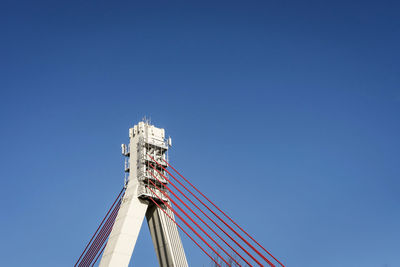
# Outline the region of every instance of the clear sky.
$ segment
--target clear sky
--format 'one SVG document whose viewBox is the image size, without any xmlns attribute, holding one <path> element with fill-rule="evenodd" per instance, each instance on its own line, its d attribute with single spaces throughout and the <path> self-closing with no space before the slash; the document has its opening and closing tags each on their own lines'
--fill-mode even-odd
<svg viewBox="0 0 400 267">
<path fill-rule="evenodd" d="M 128 141 L 128 130 L 146 114 L 159 127 L 163 127 L 173 139 L 170 161 L 289 267 L 400 267 L 400 49 L 400 5 L 395 1 L 100 1 L 3 1 L 0 8 L 0 155 L 1 199 L 0 242 L 1 266 L 72 266 L 123 184 L 123 159 L 120 153 L 120 144 Z M 156 258 L 145 223 L 130 265 L 140 267 L 155 266 Z M 190 266 L 209 266 L 210 261 L 190 241 L 183 239 Z"/>
</svg>

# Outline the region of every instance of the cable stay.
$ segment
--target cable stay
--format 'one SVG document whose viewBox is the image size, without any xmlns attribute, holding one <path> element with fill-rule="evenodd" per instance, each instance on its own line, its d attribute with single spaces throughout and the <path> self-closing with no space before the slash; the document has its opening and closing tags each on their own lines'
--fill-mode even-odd
<svg viewBox="0 0 400 267">
<path fill-rule="evenodd" d="M 104 250 L 106 241 L 111 231 L 118 213 L 124 193 L 125 186 L 120 192 L 116 198 L 103 219 L 95 232 L 91 238 L 73 267 L 85 267 L 94 266 L 100 256 Z"/>
<path fill-rule="evenodd" d="M 224 220 L 217 214 L 206 204 L 200 199 L 189 189 L 172 174 L 161 164 L 149 155 L 150 158 L 163 170 L 167 173 L 177 182 L 198 201 L 208 210 L 215 216 L 226 226 L 247 245 L 272 267 L 276 266 L 263 255 L 241 235 L 236 231 Z M 210 203 L 220 212 L 231 222 L 243 232 L 243 233 L 260 247 L 277 262 L 283 267 L 285 266 L 277 259 L 267 250 L 252 237 L 241 227 L 239 225 L 208 198 L 189 181 L 172 166 L 166 160 L 162 159 L 162 160 L 193 188 L 203 197 Z M 263 265 L 256 261 L 260 266 L 264 266 Z M 155 167 L 154 170 L 158 171 Z M 164 176 L 165 180 L 167 178 Z"/>
<path fill-rule="evenodd" d="M 237 264 L 240 266 L 242 266 L 238 263 L 237 263 L 235 259 L 211 237 L 204 229 L 200 226 L 183 210 L 174 200 L 170 198 L 170 196 L 161 190 L 153 181 L 149 180 L 150 183 L 156 188 L 167 198 L 183 213 L 184 213 L 186 217 L 190 219 L 205 235 L 217 245 L 219 249 L 220 249 Z M 154 178 L 155 178 L 159 181 L 160 181 L 157 177 L 152 174 Z M 170 189 L 169 191 L 176 197 L 177 197 Z"/>
<path fill-rule="evenodd" d="M 172 207 L 159 197 L 153 190 L 149 188 L 150 191 L 169 209 L 176 215 L 177 215 L 180 220 L 185 223 L 185 225 L 191 229 L 207 246 L 227 264 L 229 265 L 228 262 L 225 261 L 209 244 L 209 243 L 202 238 L 182 217 L 172 209 Z M 150 198 L 172 221 L 183 231 L 190 237 L 192 241 L 196 243 L 200 248 L 202 248 L 184 229 L 180 226 L 179 225 L 176 221 L 172 219 L 172 217 L 168 214 L 166 212 L 160 205 L 156 203 L 153 198 Z M 202 249 L 217 265 L 221 267 L 217 261 L 212 257 L 203 249 Z"/>
<path fill-rule="evenodd" d="M 167 150 L 171 144 L 171 139 L 165 140 L 164 129 L 157 128 L 145 120 L 129 129 L 130 145 L 122 145 L 122 153 L 125 157 L 125 171 L 129 176 L 131 182 L 127 184 L 126 175 L 124 186 L 112 204 L 73 267 L 93 267 L 101 257 L 101 266 L 128 266 L 142 223 L 142 219 L 147 219 L 154 246 L 160 266 L 189 267 L 179 233 L 179 229 L 219 267 L 225 266 L 234 267 L 254 266 L 285 267 L 284 265 L 206 196 L 168 162 Z M 124 213 L 118 217 L 122 204 Z M 108 240 L 112 231 L 114 238 Z M 115 224 L 117 216 L 120 223 Z"/>
<path fill-rule="evenodd" d="M 220 230 L 226 235 L 240 248 L 249 256 L 255 261 L 261 265 L 248 251 L 244 248 L 233 238 L 211 218 L 188 197 L 165 176 L 160 173 L 177 191 L 178 191 L 193 205 L 198 209 L 200 210 L 200 212 L 213 222 L 213 224 L 217 226 L 219 230 Z M 185 202 L 184 202 L 166 186 L 173 195 L 180 200 L 181 204 L 182 203 L 198 218 L 215 234 L 231 249 L 235 252 L 235 254 L 239 256 L 244 262 L 250 266 L 252 265 L 239 253 L 230 245 L 219 235 L 206 223 L 189 207 L 187 206 Z M 155 168 L 151 165 L 152 168 L 158 172 Z M 241 264 L 239 264 L 235 261 L 239 266 Z"/>
</svg>

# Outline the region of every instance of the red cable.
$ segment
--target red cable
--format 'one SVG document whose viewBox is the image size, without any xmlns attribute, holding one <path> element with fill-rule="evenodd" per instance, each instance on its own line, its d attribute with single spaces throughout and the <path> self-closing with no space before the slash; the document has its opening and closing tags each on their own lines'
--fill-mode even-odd
<svg viewBox="0 0 400 267">
<path fill-rule="evenodd" d="M 84 250 L 75 264 L 74 267 L 76 267 L 78 263 L 82 257 L 85 253 L 85 252 L 89 246 L 91 242 L 96 235 L 96 234 L 100 228 L 104 221 L 107 217 L 109 213 L 120 196 L 121 194 L 125 189 L 126 188 L 123 188 L 117 197 L 108 211 L 106 215 L 103 219 L 99 226 L 87 245 L 86 246 Z"/>
<path fill-rule="evenodd" d="M 118 203 L 114 208 L 111 214 L 107 219 L 100 231 L 91 245 L 89 249 L 78 266 L 89 266 L 90 264 L 90 259 L 92 255 L 96 250 L 96 248 L 98 245 L 100 241 L 106 232 L 109 225 L 112 217 L 115 213 L 116 209 L 119 205 L 120 202 L 118 202 Z"/>
<path fill-rule="evenodd" d="M 109 241 L 105 242 L 105 244 L 102 248 L 100 252 L 97 256 L 91 267 L 93 267 L 99 258 L 101 254 L 102 255 L 103 252 L 108 243 L 108 242 Z M 112 227 L 110 231 L 109 235 L 111 233 L 112 229 Z M 115 224 L 115 219 L 114 222 L 112 226 Z"/>
<path fill-rule="evenodd" d="M 163 169 L 169 174 L 182 186 L 192 195 L 200 202 L 211 212 L 222 222 L 232 231 L 243 241 L 251 248 L 261 257 L 272 267 L 276 266 L 271 262 L 263 255 L 248 242 L 238 233 L 213 211 L 202 201 L 196 196 L 185 186 L 175 177 L 159 163 L 152 157 L 149 155 L 150 158 L 154 161 Z M 196 188 L 185 178 L 175 169 L 167 162 L 164 159 L 163 161 L 181 176 L 186 181 L 211 203 L 216 207 L 211 201 L 207 198 Z M 262 266 L 259 262 L 258 265 Z M 218 210 L 221 210 L 218 208 L 217 206 Z"/>
<path fill-rule="evenodd" d="M 107 244 L 107 242 L 105 242 L 109 236 L 113 228 L 115 222 L 115 218 L 114 217 L 114 221 L 109 228 L 105 237 L 103 241 L 102 240 L 103 245 L 104 243 Z M 93 262 L 92 266 L 96 263 L 99 257 L 102 253 L 104 250 L 106 246 L 107 245 L 103 246 L 103 247 L 100 252 L 96 258 L 97 259 Z"/>
<path fill-rule="evenodd" d="M 100 252 L 91 266 L 92 267 L 94 266 L 100 256 L 103 252 L 107 244 L 107 242 L 103 247 Z"/>
<path fill-rule="evenodd" d="M 231 249 L 238 255 L 249 265 L 250 265 L 235 249 L 231 246 L 214 230 L 197 214 L 180 198 L 166 185 L 164 184 L 165 187 L 187 208 L 204 224 L 216 235 Z M 217 244 L 217 246 L 225 252 L 237 265 L 241 266 L 234 258 L 221 247 L 220 247 L 218 243 L 207 234 L 197 223 L 193 221 L 191 217 L 189 216 L 181 209 L 177 203 L 164 192 L 160 190 L 161 193 L 173 202 L 173 204 L 177 206 L 184 214 L 202 230 L 213 242 Z M 162 183 L 154 174 L 148 171 L 158 182 Z M 176 186 L 171 183 L 176 189 L 182 193 Z M 157 187 L 150 179 L 149 181 L 156 187 Z M 153 165 L 151 163 L 150 166 L 154 169 Z M 191 201 L 190 199 L 187 200 Z"/>
<path fill-rule="evenodd" d="M 241 227 L 231 218 L 224 212 L 215 204 L 208 198 L 203 194 L 191 183 L 181 174 L 173 167 L 167 162 L 163 159 L 162 160 L 170 167 L 189 184 L 199 193 L 209 202 L 216 208 L 236 226 L 244 233 L 254 242 L 266 252 L 277 262 L 283 267 L 286 267 L 276 258 L 267 250 L 260 244 Z M 253 250 L 254 250 L 260 255 L 260 253 L 252 246 L 251 246 Z M 267 259 L 262 256 L 261 257 L 264 259 L 269 263 L 270 263 Z"/>
<path fill-rule="evenodd" d="M 93 253 L 95 253 L 98 245 L 101 241 L 103 236 L 105 235 L 113 216 L 115 215 L 116 209 L 120 204 L 120 202 L 117 203 L 117 204 L 110 215 L 107 219 L 105 223 L 99 233 L 96 237 L 91 246 L 84 257 L 83 258 L 81 262 L 78 266 L 89 266 L 90 264 L 90 259 Z"/>
<path fill-rule="evenodd" d="M 216 235 L 231 249 L 249 265 L 250 265 L 239 253 L 216 232 L 197 214 L 180 198 L 167 186 L 165 185 L 166 188 L 187 208 L 204 224 Z M 222 248 L 218 245 L 214 239 L 212 239 L 217 245 L 219 247 L 238 265 L 241 266 L 233 257 Z M 172 201 L 174 205 L 176 205 L 181 211 L 181 208 L 177 205 L 175 201 L 162 191 L 160 192 Z M 153 173 L 149 172 L 157 181 L 161 183 L 161 182 Z M 186 216 L 187 216 L 197 225 L 183 210 Z M 171 183 L 179 192 L 180 190 Z M 198 226 L 203 232 L 204 232 L 204 230 Z M 150 165 L 153 167 L 151 163 Z M 154 184 L 151 180 L 152 184 Z M 208 236 L 207 232 L 206 235 Z M 190 198 L 189 201 L 191 201 Z"/>
<path fill-rule="evenodd" d="M 115 219 L 118 213 L 121 202 L 118 202 L 113 211 L 108 219 L 104 228 L 105 229 L 104 231 L 100 236 L 99 240 L 95 245 L 91 254 L 89 255 L 87 260 L 85 264 L 87 265 L 85 266 L 90 266 L 94 258 L 98 253 L 105 240 L 106 240 L 110 232 L 115 221 Z"/>
<path fill-rule="evenodd" d="M 95 256 L 96 256 L 99 250 L 103 245 L 109 236 L 114 224 L 120 208 L 122 203 L 123 198 L 125 194 L 125 192 L 124 192 L 121 197 L 119 202 L 118 202 L 110 216 L 107 221 L 107 226 L 103 227 L 106 229 L 104 233 L 100 236 L 100 241 L 98 241 L 97 246 L 94 253 L 94 256 L 89 256 L 89 263 L 87 263 L 87 266 L 89 266 L 94 257 Z M 100 253 L 96 259 L 97 262 L 97 259 L 101 253 Z M 99 245 L 100 243 L 100 247 Z"/>
<path fill-rule="evenodd" d="M 119 201 L 115 206 L 109 217 L 107 219 L 102 228 L 93 242 L 90 247 L 86 254 L 79 265 L 77 266 L 89 266 L 92 259 L 92 255 L 93 253 L 97 254 L 98 250 L 98 246 L 102 241 L 104 235 L 107 235 L 107 231 L 109 227 L 109 225 L 115 221 L 115 217 L 117 216 L 121 202 L 125 194 L 125 192 L 124 192 L 119 200 Z"/>
<path fill-rule="evenodd" d="M 207 241 L 202 238 L 185 220 L 176 212 L 175 211 L 172 207 L 160 198 L 152 189 L 148 187 L 149 190 L 158 198 L 159 198 L 164 205 L 171 210 L 184 222 L 186 226 L 190 228 L 203 242 L 217 255 L 229 266 L 230 266 L 228 262 L 212 248 Z"/>
<path fill-rule="evenodd" d="M 240 266 L 241 266 L 240 264 L 236 262 L 236 260 L 219 245 L 208 233 L 204 231 L 204 229 L 199 226 L 181 207 L 172 199 L 164 192 L 152 181 L 149 178 L 149 182 L 151 182 L 154 187 L 155 187 L 165 196 L 183 213 L 200 229 L 203 233 L 207 235 L 208 238 L 212 240 L 215 244 L 237 264 Z M 154 177 L 161 183 L 161 181 L 151 173 L 153 176 Z M 169 191 L 177 197 L 171 190 Z M 186 206 L 185 202 L 184 205 Z M 181 202 L 183 203 L 182 200 Z M 200 219 L 201 221 L 201 218 Z M 203 222 L 204 224 L 204 221 Z"/>
<path fill-rule="evenodd" d="M 101 245 L 98 250 L 102 247 L 103 247 L 101 251 L 96 253 L 95 255 L 97 255 L 96 259 L 93 263 L 93 259 L 91 259 L 92 265 L 93 266 L 97 261 L 97 260 L 103 251 L 105 247 L 106 246 L 103 246 L 105 242 L 109 236 L 111 232 L 115 221 L 116 215 L 115 215 L 113 219 L 113 221 L 109 226 L 107 230 L 105 235 L 103 237 L 100 243 Z"/>
<path fill-rule="evenodd" d="M 151 201 L 171 219 L 186 235 L 202 250 L 207 256 L 217 264 L 217 266 L 221 267 L 221 265 L 212 257 L 206 252 L 202 246 L 197 243 L 199 242 L 197 242 L 182 228 L 168 213 L 158 204 L 156 202 L 153 198 L 150 198 Z"/>
<path fill-rule="evenodd" d="M 189 198 L 177 187 L 165 176 L 156 170 L 152 164 L 148 164 L 160 174 L 177 190 L 192 204 L 204 215 L 210 220 L 226 235 L 248 255 L 255 261 L 257 262 L 257 260 L 245 249 L 235 240 L 225 231 L 211 218 L 204 212 Z M 239 253 L 233 248 L 205 222 L 188 206 L 175 194 L 173 192 L 168 186 L 165 187 L 177 198 L 198 218 L 215 234 L 226 244 L 244 261 L 250 266 L 252 265 Z M 150 174 L 154 177 L 160 182 L 158 178 L 156 177 L 151 173 Z M 239 266 L 240 264 L 235 261 Z"/>
<path fill-rule="evenodd" d="M 177 190 L 188 200 L 195 206 L 209 219 L 226 235 L 249 256 L 253 260 L 259 265 L 262 266 L 262 264 L 255 258 L 244 248 L 223 229 L 212 219 L 204 212 L 190 199 L 177 187 L 165 176 L 158 171 L 158 170 L 154 168 L 154 166 L 150 163 L 149 165 L 158 173 L 162 176 Z M 250 266 L 252 265 L 246 260 L 237 251 L 233 249 L 236 253 L 242 259 Z M 182 202 L 186 207 L 186 204 L 176 195 L 169 189 L 172 194 Z M 191 210 L 188 206 L 187 208 Z"/>
</svg>

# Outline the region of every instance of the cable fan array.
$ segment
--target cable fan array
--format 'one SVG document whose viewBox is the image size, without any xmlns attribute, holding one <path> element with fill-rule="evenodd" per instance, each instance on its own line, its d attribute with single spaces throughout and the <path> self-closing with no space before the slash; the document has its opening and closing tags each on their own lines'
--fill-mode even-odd
<svg viewBox="0 0 400 267">
<path fill-rule="evenodd" d="M 286 267 L 240 226 L 197 188 L 168 162 L 163 159 L 165 164 L 156 161 L 151 155 L 147 154 L 155 164 L 149 163 L 147 171 L 155 180 L 149 179 L 148 188 L 154 196 L 149 198 L 149 203 L 152 203 L 162 210 L 171 221 L 212 260 L 216 266 L 268 266 L 273 267 L 277 266 Z M 119 194 L 77 261 L 75 267 L 85 267 L 94 266 L 102 253 L 107 243 L 106 241 L 111 231 L 118 213 L 125 190 L 125 186 Z M 169 209 L 180 221 L 173 218 L 168 211 Z M 169 183 L 165 184 L 161 181 L 161 176 Z M 166 166 L 173 170 L 174 174 L 167 170 Z M 163 185 L 162 189 L 156 184 Z"/>
<path fill-rule="evenodd" d="M 109 236 L 120 208 L 121 203 L 125 190 L 125 186 L 119 194 L 108 211 L 95 232 L 86 246 L 84 250 L 75 264 L 74 267 L 85 267 L 94 266 L 98 260 L 104 249 L 106 245 L 106 241 Z"/>
<path fill-rule="evenodd" d="M 169 183 L 165 185 L 165 189 L 161 189 L 155 182 L 149 179 L 149 183 L 169 201 L 164 201 L 162 196 L 149 188 L 157 199 L 150 198 L 150 200 L 162 210 L 209 258 L 218 266 L 269 266 L 273 267 L 278 266 L 284 267 L 284 265 L 267 250 L 248 233 L 197 188 L 168 162 L 162 159 L 168 167 L 174 171 L 175 175 L 166 169 L 161 163 L 156 161 L 149 153 L 148 155 L 155 164 L 150 163 L 148 172 L 159 184 L 163 184 L 157 176 L 162 177 Z M 184 230 L 184 227 L 178 222 L 170 217 L 165 209 L 171 210 L 191 232 Z M 200 216 L 194 209 L 194 208 L 202 214 Z M 163 174 L 161 170 L 165 171 L 168 175 Z M 194 207 L 190 208 L 189 202 Z M 176 200 L 172 199 L 171 194 Z M 191 213 L 186 212 L 184 208 Z M 197 242 L 194 236 L 198 238 Z M 183 196 L 184 200 L 179 195 Z M 183 190 L 178 187 L 179 185 Z"/>
</svg>

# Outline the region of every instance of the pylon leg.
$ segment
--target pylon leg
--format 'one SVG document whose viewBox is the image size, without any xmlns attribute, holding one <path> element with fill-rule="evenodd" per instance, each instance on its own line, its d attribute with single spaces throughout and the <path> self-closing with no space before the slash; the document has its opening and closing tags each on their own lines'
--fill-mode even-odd
<svg viewBox="0 0 400 267">
<path fill-rule="evenodd" d="M 130 261 L 133 250 L 144 218 L 148 207 L 147 201 L 140 200 L 137 196 L 137 192 L 138 184 L 136 180 L 132 183 L 129 183 L 122 201 L 122 203 L 112 230 L 107 244 L 99 266 L 104 267 L 106 266 L 111 267 L 121 267 L 128 266 Z"/>
<path fill-rule="evenodd" d="M 173 266 L 178 267 L 186 267 L 188 266 L 186 258 L 178 231 L 177 227 L 174 222 L 170 221 L 172 220 L 166 216 L 165 213 L 153 204 L 147 209 L 146 216 L 150 232 L 152 237 L 153 243 L 160 267 L 169 267 Z M 169 215 L 174 218 L 173 212 L 169 210 L 166 210 Z"/>
</svg>

